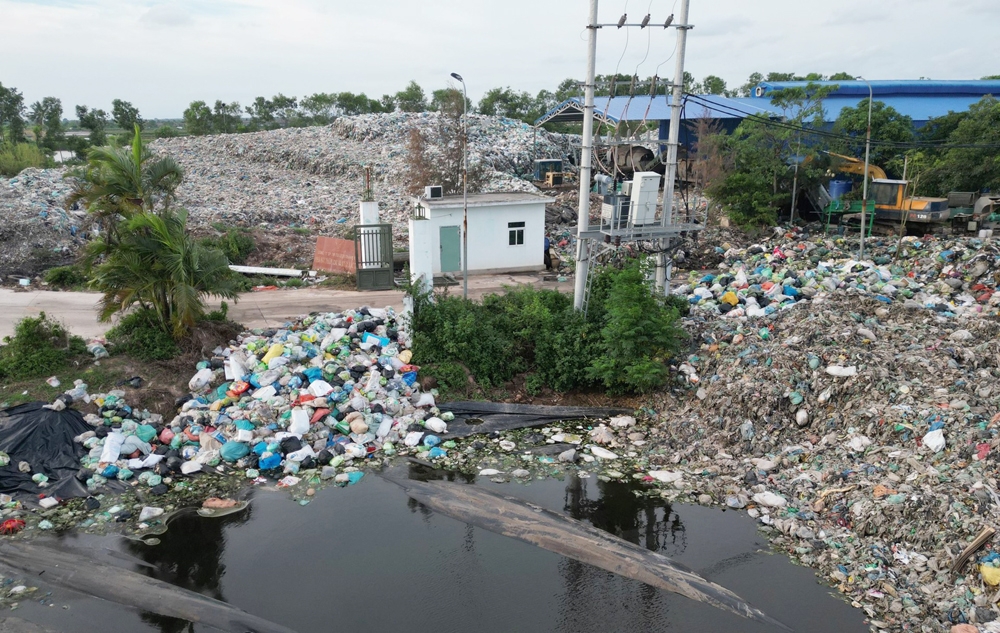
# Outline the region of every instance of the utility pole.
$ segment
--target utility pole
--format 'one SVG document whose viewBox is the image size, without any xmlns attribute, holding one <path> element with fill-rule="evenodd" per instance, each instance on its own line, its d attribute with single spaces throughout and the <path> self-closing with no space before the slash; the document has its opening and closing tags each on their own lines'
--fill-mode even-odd
<svg viewBox="0 0 1000 633">
<path fill-rule="evenodd" d="M 574 310 L 583 310 L 590 260 L 589 238 L 584 238 L 583 234 L 589 230 L 590 197 L 593 144 L 593 123 L 595 92 L 596 49 L 598 22 L 598 0 L 589 0 L 588 41 L 588 55 L 581 153 L 577 239 L 574 294 Z"/>
<path fill-rule="evenodd" d="M 668 155 L 661 224 L 664 228 L 672 223 L 673 209 L 673 199 L 677 169 L 681 108 L 684 85 L 684 67 L 687 32 L 691 28 L 688 22 L 689 0 L 682 0 L 679 18 L 677 50 L 675 74 L 671 99 L 671 109 L 668 142 Z M 661 252 L 657 254 L 655 281 L 656 290 L 665 293 L 667 285 L 667 259 L 665 251 L 669 239 L 661 238 L 659 242 Z"/>
<path fill-rule="evenodd" d="M 868 86 L 869 90 L 868 119 L 866 137 L 865 165 L 864 169 L 863 192 L 863 197 L 861 215 L 861 232 L 860 241 L 859 260 L 864 262 L 864 254 L 865 240 L 867 228 L 866 217 L 866 211 L 868 196 L 869 162 L 871 134 L 872 103 L 873 99 L 873 91 L 870 82 L 859 76 L 858 79 L 865 82 Z"/>
</svg>

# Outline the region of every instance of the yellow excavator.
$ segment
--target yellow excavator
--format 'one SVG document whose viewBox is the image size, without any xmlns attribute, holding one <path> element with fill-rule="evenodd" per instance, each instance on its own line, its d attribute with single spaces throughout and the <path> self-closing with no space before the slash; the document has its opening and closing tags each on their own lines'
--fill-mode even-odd
<svg viewBox="0 0 1000 633">
<path fill-rule="evenodd" d="M 899 223 L 904 214 L 907 214 L 906 223 L 940 223 L 950 221 L 959 214 L 959 208 L 949 207 L 949 198 L 907 196 L 908 181 L 889 179 L 884 170 L 877 166 L 869 164 L 867 177 L 871 178 L 867 212 L 874 212 L 875 221 Z M 863 161 L 853 157 L 827 152 L 835 160 L 831 170 L 838 172 L 865 176 L 865 166 Z M 861 212 L 861 202 L 843 202 L 835 200 L 829 204 L 838 208 L 827 210 L 837 214 Z"/>
</svg>

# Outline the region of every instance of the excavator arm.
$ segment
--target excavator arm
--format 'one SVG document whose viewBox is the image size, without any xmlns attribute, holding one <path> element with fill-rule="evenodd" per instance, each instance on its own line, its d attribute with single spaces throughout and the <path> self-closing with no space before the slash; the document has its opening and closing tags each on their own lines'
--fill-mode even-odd
<svg viewBox="0 0 1000 633">
<path fill-rule="evenodd" d="M 825 152 L 830 156 L 839 159 L 840 163 L 836 166 L 835 170 L 844 173 L 849 173 L 859 175 L 863 175 L 865 171 L 864 161 L 852 157 L 831 152 Z M 869 164 L 868 169 L 869 175 L 876 179 L 887 179 L 887 174 L 878 166 Z"/>
</svg>

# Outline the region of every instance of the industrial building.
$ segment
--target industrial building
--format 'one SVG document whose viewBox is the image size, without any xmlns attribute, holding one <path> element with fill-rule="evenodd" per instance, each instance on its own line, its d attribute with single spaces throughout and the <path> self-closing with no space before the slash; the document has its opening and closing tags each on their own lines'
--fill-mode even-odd
<svg viewBox="0 0 1000 633">
<path fill-rule="evenodd" d="M 869 84 L 874 99 L 885 103 L 904 115 L 911 117 L 915 128 L 921 128 L 932 118 L 966 110 L 987 95 L 1000 95 L 1000 80 L 941 81 L 935 80 L 888 80 L 878 81 L 763 82 L 757 86 L 752 97 L 739 98 L 716 95 L 684 95 L 680 144 L 687 146 L 694 142 L 693 127 L 696 120 L 707 118 L 718 121 L 724 130 L 731 131 L 746 117 L 754 114 L 778 117 L 794 115 L 773 105 L 770 97 L 775 91 L 812 84 L 837 87 L 823 100 L 824 120 L 828 125 L 835 121 L 844 108 L 855 107 L 869 96 Z M 670 117 L 670 95 L 638 96 L 596 97 L 595 102 L 595 124 L 601 133 L 608 133 L 608 126 L 614 126 L 621 122 L 636 122 L 659 123 L 659 140 L 667 140 Z M 574 97 L 563 102 L 538 119 L 536 125 L 552 122 L 580 122 L 583 118 L 583 97 Z"/>
</svg>

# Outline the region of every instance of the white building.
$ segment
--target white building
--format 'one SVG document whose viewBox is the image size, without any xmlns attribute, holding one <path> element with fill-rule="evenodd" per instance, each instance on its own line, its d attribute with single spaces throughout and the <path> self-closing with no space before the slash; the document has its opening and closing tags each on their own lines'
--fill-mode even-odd
<svg viewBox="0 0 1000 633">
<path fill-rule="evenodd" d="M 544 269 L 545 205 L 549 198 L 533 193 L 511 192 L 475 194 L 468 195 L 468 269 L 470 274 L 538 271 Z M 414 198 L 415 212 L 409 223 L 410 270 L 414 278 L 421 276 L 430 277 L 446 272 L 456 273 L 459 277 L 463 269 L 462 257 L 463 195 L 454 195 L 437 198 Z"/>
</svg>

